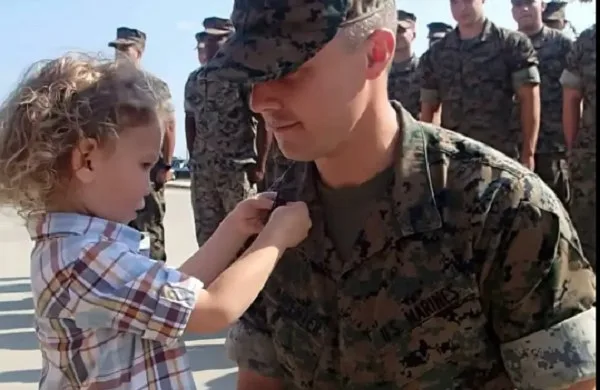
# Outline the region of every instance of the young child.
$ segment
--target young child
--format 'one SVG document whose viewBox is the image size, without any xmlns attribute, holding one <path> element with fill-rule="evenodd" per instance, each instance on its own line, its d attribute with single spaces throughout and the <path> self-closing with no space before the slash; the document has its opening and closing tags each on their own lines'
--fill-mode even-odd
<svg viewBox="0 0 600 390">
<path fill-rule="evenodd" d="M 262 222 L 273 204 L 272 196 L 263 195 L 242 202 L 222 223 L 211 239 L 177 270 L 139 254 L 140 232 L 125 226 L 135 216 L 149 190 L 149 172 L 158 158 L 161 141 L 160 108 L 141 71 L 126 63 L 101 62 L 85 57 L 66 56 L 47 63 L 25 79 L 0 109 L 0 205 L 14 206 L 27 220 L 28 228 L 35 244 L 31 257 L 31 280 L 34 299 L 36 331 L 44 358 L 40 389 L 195 389 L 182 337 L 185 332 L 209 333 L 225 329 L 247 309 L 262 288 L 284 250 L 301 242 L 311 227 L 305 203 L 296 203 L 276 208 L 265 227 Z M 259 235 L 237 261 L 233 261 L 248 238 L 255 234 Z"/>
</svg>

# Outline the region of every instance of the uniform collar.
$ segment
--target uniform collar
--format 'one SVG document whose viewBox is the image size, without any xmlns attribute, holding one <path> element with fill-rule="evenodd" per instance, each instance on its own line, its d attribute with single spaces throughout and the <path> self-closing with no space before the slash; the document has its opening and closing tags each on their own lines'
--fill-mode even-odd
<svg viewBox="0 0 600 390">
<path fill-rule="evenodd" d="M 348 260 L 344 267 L 350 269 L 392 244 L 389 239 L 409 236 L 438 229 L 442 226 L 442 218 L 436 203 L 428 157 L 428 139 L 424 126 L 414 118 L 396 102 L 391 102 L 398 114 L 398 119 L 401 143 L 397 149 L 397 158 L 394 164 L 394 179 L 386 194 L 379 199 L 366 222 L 365 226 L 357 241 L 368 242 L 354 258 Z M 319 258 L 318 253 L 323 251 L 324 222 L 324 213 L 318 195 L 318 184 L 319 176 L 314 163 L 295 163 L 286 173 L 275 186 L 281 197 L 287 200 L 300 200 L 306 202 L 309 208 L 313 222 L 313 228 L 309 237 L 299 248 L 300 252 L 304 252 L 307 258 Z"/>
</svg>

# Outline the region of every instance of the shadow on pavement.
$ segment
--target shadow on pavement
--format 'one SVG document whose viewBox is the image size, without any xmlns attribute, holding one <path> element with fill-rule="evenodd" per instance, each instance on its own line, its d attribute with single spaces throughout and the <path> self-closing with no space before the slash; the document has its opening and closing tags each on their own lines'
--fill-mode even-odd
<svg viewBox="0 0 600 390">
<path fill-rule="evenodd" d="M 3 334 L 0 334 L 0 349 L 15 350 L 25 351 L 28 350 L 39 350 L 39 344 L 36 336 L 33 330 L 25 332 L 19 332 Z"/>
<path fill-rule="evenodd" d="M 0 383 L 35 383 L 39 382 L 40 376 L 40 370 L 20 370 L 17 371 L 0 372 Z"/>
<path fill-rule="evenodd" d="M 20 300 L 10 301 L 0 301 L 0 313 L 12 311 L 29 310 L 33 310 L 33 303 L 32 298 L 28 297 L 29 298 L 24 298 Z"/>
<path fill-rule="evenodd" d="M 29 328 L 33 328 L 33 314 L 13 314 L 8 313 L 4 314 L 0 314 L 0 330 L 20 329 Z"/>
<path fill-rule="evenodd" d="M 0 294 L 7 293 L 31 293 L 31 284 L 28 282 L 24 282 L 26 283 L 21 283 L 9 285 L 0 285 Z"/>
<path fill-rule="evenodd" d="M 228 359 L 225 353 L 224 347 L 221 345 L 207 345 L 205 346 L 188 346 L 187 348 L 190 364 L 192 371 L 217 370 L 234 368 L 236 367 L 235 363 Z"/>
</svg>

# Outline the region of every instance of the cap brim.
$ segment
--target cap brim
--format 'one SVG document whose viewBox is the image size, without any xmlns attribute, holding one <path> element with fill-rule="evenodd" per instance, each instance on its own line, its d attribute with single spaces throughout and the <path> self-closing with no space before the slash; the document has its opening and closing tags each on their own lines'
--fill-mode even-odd
<svg viewBox="0 0 600 390">
<path fill-rule="evenodd" d="M 211 79 L 241 82 L 262 82 L 281 78 L 295 71 L 306 62 L 315 56 L 317 52 L 335 36 L 335 29 L 328 34 L 322 31 L 297 33 L 293 35 L 294 39 L 290 38 L 292 34 L 280 34 L 276 36 L 239 34 L 235 33 L 227 40 L 216 54 L 201 70 L 201 77 Z"/>
<path fill-rule="evenodd" d="M 233 31 L 229 30 L 225 30 L 209 28 L 203 31 L 206 35 L 217 36 L 224 36 L 229 35 L 233 33 Z"/>
<path fill-rule="evenodd" d="M 108 46 L 111 47 L 115 48 L 119 46 L 132 45 L 133 45 L 136 43 L 132 41 L 127 39 L 117 39 L 108 43 Z"/>
<path fill-rule="evenodd" d="M 409 22 L 405 21 L 399 21 L 398 20 L 397 25 L 405 29 L 409 29 L 413 27 L 413 24 Z"/>
</svg>

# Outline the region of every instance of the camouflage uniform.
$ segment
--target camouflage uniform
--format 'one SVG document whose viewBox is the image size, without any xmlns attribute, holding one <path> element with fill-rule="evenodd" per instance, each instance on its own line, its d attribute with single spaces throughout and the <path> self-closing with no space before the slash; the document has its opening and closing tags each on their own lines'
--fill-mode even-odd
<svg viewBox="0 0 600 390">
<path fill-rule="evenodd" d="M 256 193 L 256 186 L 250 183 L 247 173 L 247 165 L 256 163 L 257 157 L 255 142 L 258 121 L 248 106 L 250 89 L 247 85 L 223 81 L 207 81 L 198 77 L 199 73 L 194 72 L 195 79 L 188 80 L 185 99 L 186 103 L 194 113 L 196 124 L 196 134 L 193 146 L 193 154 L 190 160 L 192 202 L 194 214 L 197 241 L 200 246 L 211 236 L 225 216 L 242 200 Z M 214 30 L 227 31 L 229 21 L 218 18 L 206 18 L 204 25 L 209 34 Z"/>
<path fill-rule="evenodd" d="M 457 28 L 449 33 L 441 40 L 430 48 L 421 59 L 421 102 L 441 103 L 441 126 L 456 131 L 482 142 L 513 157 L 517 157 L 517 135 L 509 131 L 498 131 L 494 129 L 510 129 L 513 106 L 513 97 L 520 86 L 527 84 L 538 84 L 540 80 L 537 67 L 538 61 L 533 46 L 524 34 L 496 26 L 491 20 L 486 20 L 481 34 L 478 38 L 470 40 L 461 40 Z"/>
<path fill-rule="evenodd" d="M 388 95 L 389 99 L 399 101 L 414 117 L 418 117 L 420 110 L 420 104 L 419 100 L 420 96 L 419 78 L 417 74 L 418 64 L 418 59 L 414 54 L 411 57 L 403 61 L 393 62 L 390 71 L 388 81 Z M 409 29 L 410 28 L 415 29 L 416 18 L 413 14 L 400 10 L 396 12 L 397 14 L 399 28 Z"/>
<path fill-rule="evenodd" d="M 581 33 L 567 59 L 567 66 L 561 77 L 561 82 L 563 86 L 577 89 L 581 91 L 583 96 L 583 111 L 580 126 L 572 147 L 569 153 L 569 165 L 571 177 L 571 201 L 570 212 L 580 237 L 585 254 L 595 266 L 597 233 L 596 228 L 596 135 L 597 131 L 596 112 L 596 25 Z"/>
<path fill-rule="evenodd" d="M 396 163 L 375 181 L 384 188 L 369 203 L 348 205 L 347 217 L 357 228 L 352 241 L 334 243 L 331 227 L 314 163 L 294 163 L 292 168 L 304 174 L 288 179 L 287 173 L 275 188 L 285 199 L 306 201 L 313 224 L 308 237 L 297 247 L 286 251 L 260 296 L 229 333 L 226 347 L 241 369 L 280 379 L 285 389 L 542 389 L 559 388 L 595 376 L 595 278 L 583 254 L 568 216 L 555 195 L 532 172 L 493 149 L 450 131 L 416 121 L 394 101 L 402 134 Z M 232 21 L 245 27 L 201 74 L 209 78 L 250 78 L 263 81 L 285 76 L 299 67 L 337 34 L 331 23 L 351 22 L 390 0 L 269 2 L 235 2 Z M 286 31 L 285 39 L 259 38 L 264 25 L 272 26 L 272 31 Z M 364 221 L 353 218 L 364 211 Z"/>
<path fill-rule="evenodd" d="M 142 232 L 148 233 L 150 240 L 150 258 L 157 260 L 166 261 L 164 218 L 166 210 L 166 205 L 164 191 L 164 183 L 158 183 L 156 179 L 157 171 L 165 167 L 162 157 L 152 171 L 150 177 L 151 183 L 150 190 L 150 194 L 144 198 L 145 202 L 144 208 L 138 211 L 136 218 L 128 225 Z M 173 115 L 174 109 L 172 102 L 172 97 L 168 86 L 165 82 L 148 72 L 145 72 L 148 78 L 148 83 L 156 95 L 160 105 L 159 110 L 167 115 Z M 116 47 L 122 45 L 138 45 L 142 50 L 145 48 L 146 34 L 138 30 L 125 27 L 121 27 L 117 29 L 117 39 L 109 43 L 109 47 Z"/>
<path fill-rule="evenodd" d="M 429 43 L 429 48 L 435 43 L 442 39 L 445 35 L 453 30 L 452 26 L 442 22 L 433 22 L 427 25 L 428 29 L 428 36 L 427 36 Z"/>
<path fill-rule="evenodd" d="M 541 82 L 540 88 L 541 114 L 540 128 L 535 158 L 535 171 L 550 187 L 558 196 L 561 201 L 567 206 L 569 202 L 570 195 L 566 149 L 562 124 L 562 87 L 559 80 L 566 64 L 566 58 L 573 44 L 569 38 L 559 31 L 545 26 L 536 34 L 529 37 L 534 47 L 537 52 Z M 516 101 L 513 121 L 516 129 L 520 129 L 520 107 Z M 521 130 L 517 130 L 517 134 L 521 134 Z"/>
</svg>

